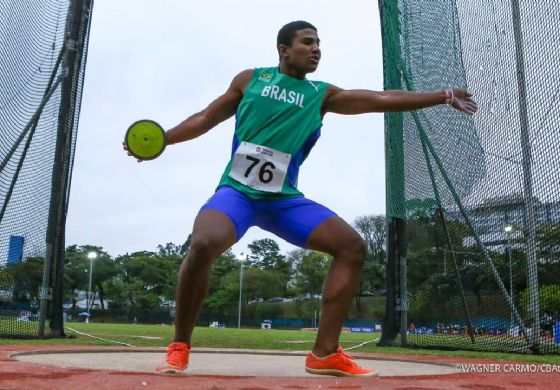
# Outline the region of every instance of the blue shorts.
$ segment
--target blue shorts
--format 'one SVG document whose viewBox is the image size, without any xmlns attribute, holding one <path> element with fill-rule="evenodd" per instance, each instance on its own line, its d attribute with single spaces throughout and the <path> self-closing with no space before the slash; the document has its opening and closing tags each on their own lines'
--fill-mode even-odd
<svg viewBox="0 0 560 390">
<path fill-rule="evenodd" d="M 315 228 L 327 219 L 336 215 L 333 211 L 317 203 L 302 196 L 294 198 L 274 200 L 252 200 L 242 193 L 228 186 L 224 186 L 219 188 L 200 210 L 216 210 L 222 212 L 228 216 L 235 227 L 238 242 L 251 226 L 257 226 L 276 235 L 292 244 L 304 248 L 311 233 Z"/>
</svg>

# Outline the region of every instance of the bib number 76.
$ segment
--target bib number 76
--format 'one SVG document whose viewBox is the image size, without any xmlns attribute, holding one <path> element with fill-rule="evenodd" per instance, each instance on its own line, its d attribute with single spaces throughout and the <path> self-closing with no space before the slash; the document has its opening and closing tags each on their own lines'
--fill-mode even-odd
<svg viewBox="0 0 560 390">
<path fill-rule="evenodd" d="M 230 177 L 243 184 L 255 189 L 268 192 L 280 192 L 282 188 L 287 172 L 291 156 L 292 155 L 266 147 L 246 142 L 242 142 L 237 149 L 234 155 L 231 169 L 229 175 Z"/>
<path fill-rule="evenodd" d="M 258 177 L 261 182 L 265 184 L 270 183 L 273 179 L 274 175 L 273 170 L 277 167 L 271 162 L 264 162 L 258 170 Z M 250 156 L 246 156 L 246 159 L 252 162 L 245 172 L 244 177 L 248 178 L 251 172 L 261 161 L 260 159 Z"/>
</svg>

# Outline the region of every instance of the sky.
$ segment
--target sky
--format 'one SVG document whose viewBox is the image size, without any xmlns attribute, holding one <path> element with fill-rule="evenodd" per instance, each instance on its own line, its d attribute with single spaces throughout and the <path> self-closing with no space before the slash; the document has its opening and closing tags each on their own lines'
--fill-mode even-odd
<svg viewBox="0 0 560 390">
<path fill-rule="evenodd" d="M 169 129 L 205 107 L 227 89 L 233 77 L 244 69 L 277 65 L 276 35 L 281 26 L 293 20 L 305 20 L 315 25 L 321 40 L 322 58 L 318 70 L 307 77 L 312 80 L 321 80 L 345 89 L 383 90 L 382 54 L 377 0 L 348 0 L 343 2 L 290 0 L 272 3 L 249 0 L 238 1 L 214 0 L 197 2 L 173 0 L 96 0 L 94 6 L 66 230 L 66 245 L 97 245 L 113 256 L 144 250 L 155 251 L 158 245 L 170 242 L 181 245 L 190 233 L 198 210 L 213 193 L 230 156 L 234 119 L 227 120 L 197 139 L 168 147 L 158 159 L 140 163 L 125 154 L 121 144 L 128 126 L 138 119 L 152 119 Z M 300 170 L 299 188 L 307 197 L 327 206 L 351 224 L 358 216 L 385 213 L 385 178 L 382 113 L 351 116 L 328 114 L 324 118 L 321 138 Z M 254 226 L 232 249 L 238 255 L 247 251 L 247 245 L 256 239 L 273 238 L 283 252 L 291 251 L 294 246 Z"/>
</svg>

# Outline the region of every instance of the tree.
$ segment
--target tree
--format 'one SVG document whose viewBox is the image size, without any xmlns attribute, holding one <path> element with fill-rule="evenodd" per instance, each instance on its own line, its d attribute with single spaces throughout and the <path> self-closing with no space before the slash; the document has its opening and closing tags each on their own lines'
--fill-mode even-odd
<svg viewBox="0 0 560 390">
<path fill-rule="evenodd" d="M 244 271 L 243 290 L 246 301 L 258 298 L 269 299 L 267 298 L 277 297 L 283 294 L 284 290 L 283 281 L 279 273 L 273 271 L 250 267 Z"/>
<path fill-rule="evenodd" d="M 297 268 L 305 256 L 309 255 L 312 251 L 311 250 L 298 248 L 293 250 L 289 251 L 286 256 L 287 261 L 289 262 L 294 269 L 298 269 Z"/>
<path fill-rule="evenodd" d="M 15 285 L 15 281 L 13 276 L 11 272 L 9 272 L 5 269 L 0 269 L 0 302 L 5 301 L 11 301 L 13 297 L 13 290 Z"/>
<path fill-rule="evenodd" d="M 220 289 L 215 292 L 207 297 L 203 305 L 211 312 L 215 314 L 233 314 L 233 308 L 237 308 L 237 299 L 238 289 L 236 292 L 233 287 L 236 284 L 233 282 L 234 278 L 232 274 L 228 274 L 226 278 L 225 288 Z"/>
<path fill-rule="evenodd" d="M 98 294 L 102 310 L 105 309 L 105 293 L 103 283 L 103 281 L 110 279 L 121 271 L 117 265 L 112 258 L 102 252 L 97 258 L 94 262 L 93 266 L 92 281 L 92 293 L 93 295 L 91 300 L 92 304 L 97 293 Z"/>
<path fill-rule="evenodd" d="M 118 278 L 112 278 L 110 282 L 102 285 L 117 296 L 114 299 L 127 299 L 126 303 L 118 302 L 112 305 L 135 310 L 141 309 L 145 311 L 158 307 L 161 300 L 170 300 L 175 298 L 175 287 L 180 257 L 174 254 L 167 256 L 162 256 L 157 253 L 145 251 L 141 251 L 119 257 L 114 261 L 121 266 L 122 272 L 118 273 Z"/>
<path fill-rule="evenodd" d="M 143 290 L 152 292 L 158 296 L 163 296 L 169 299 L 174 296 L 174 286 L 176 282 L 177 269 L 177 265 L 174 259 L 158 255 L 152 252 L 137 252 L 123 263 L 125 274 L 130 278 L 137 278 L 143 282 Z"/>
<path fill-rule="evenodd" d="M 232 272 L 239 272 L 240 263 L 237 259 L 234 253 L 229 249 L 217 258 L 213 266 L 210 277 L 210 290 L 214 289 L 219 286 L 221 279 L 226 275 Z"/>
<path fill-rule="evenodd" d="M 76 290 L 88 290 L 89 270 L 89 261 L 87 258 L 87 252 L 85 251 L 83 246 L 72 245 L 67 247 L 65 251 L 64 272 L 63 278 L 64 298 L 65 301 L 70 299 L 72 302 L 72 310 L 75 310 L 76 300 Z M 92 247 L 88 245 L 87 248 Z"/>
<path fill-rule="evenodd" d="M 215 313 L 223 314 L 227 312 L 231 312 L 232 308 L 236 308 L 238 303 L 240 263 L 232 251 L 228 248 L 215 262 L 210 275 L 208 296 L 205 301 L 204 308 Z"/>
<path fill-rule="evenodd" d="M 157 252 L 159 256 L 168 257 L 182 257 L 183 246 L 180 246 L 170 242 L 164 245 L 159 245 L 157 246 L 158 252 Z"/>
<path fill-rule="evenodd" d="M 285 261 L 285 257 L 280 253 L 280 249 L 278 245 L 274 240 L 266 238 L 267 239 L 256 240 L 249 244 L 248 247 L 251 253 L 249 256 L 249 266 L 257 267 L 263 269 L 273 270 L 278 267 L 278 263 Z"/>
<path fill-rule="evenodd" d="M 302 258 L 300 263 L 297 266 L 296 284 L 300 289 L 301 291 L 311 293 L 319 293 L 322 289 L 323 283 L 329 268 L 331 260 L 328 256 L 318 252 L 310 252 L 306 256 Z"/>
<path fill-rule="evenodd" d="M 102 282 L 111 278 L 120 272 L 119 266 L 103 248 L 98 246 L 88 245 L 76 246 L 78 245 L 72 245 L 66 248 L 65 257 L 64 279 L 65 293 L 66 299 L 71 298 L 74 310 L 76 304 L 75 293 L 77 289 L 87 290 L 89 286 L 89 277 L 90 261 L 93 261 L 92 288 L 93 295 L 90 299 L 90 304 L 93 303 L 95 295 L 98 294 L 102 309 L 105 309 L 105 295 Z M 96 260 L 89 260 L 87 256 L 89 252 L 94 252 L 98 254 Z"/>
<path fill-rule="evenodd" d="M 386 220 L 385 215 L 367 215 L 356 218 L 354 222 L 354 226 L 358 232 L 366 242 L 369 252 L 374 260 L 378 262 L 382 262 L 385 260 L 386 240 L 387 235 Z"/>
<path fill-rule="evenodd" d="M 560 314 L 560 286 L 556 285 L 546 285 L 539 288 L 539 294 L 538 292 L 539 302 L 539 308 L 542 313 L 552 314 L 556 315 Z M 520 301 L 521 309 L 525 312 L 529 311 L 528 304 L 529 306 L 529 294 L 528 289 L 526 289 L 520 293 Z"/>
<path fill-rule="evenodd" d="M 290 268 L 292 269 L 290 279 L 288 283 L 288 291 L 293 291 L 289 296 L 294 296 L 298 294 L 297 277 L 296 279 L 297 274 L 297 270 L 303 259 L 308 255 L 312 253 L 312 251 L 306 249 L 302 249 L 298 248 L 291 251 L 287 253 L 286 257 L 286 261 L 290 264 Z"/>
<path fill-rule="evenodd" d="M 249 267 L 255 267 L 270 271 L 273 271 L 277 273 L 282 282 L 282 287 L 284 296 L 287 292 L 289 283 L 293 273 L 293 270 L 290 262 L 286 260 L 286 257 L 280 253 L 280 249 L 277 243 L 271 239 L 254 240 L 248 247 L 251 253 L 249 256 Z"/>
<path fill-rule="evenodd" d="M 131 306 L 135 304 L 135 294 L 133 286 L 135 285 L 134 280 L 125 281 L 124 275 L 120 274 L 108 280 L 103 282 L 104 288 L 107 294 L 111 299 L 110 307 L 119 309 L 122 308 L 127 308 L 127 317 Z"/>
<path fill-rule="evenodd" d="M 215 262 L 212 268 L 209 280 L 209 297 L 224 288 L 224 282 L 226 281 L 226 277 L 231 274 L 239 275 L 239 271 L 240 263 L 236 258 L 231 249 L 229 249 L 221 255 Z"/>
<path fill-rule="evenodd" d="M 358 292 L 366 290 L 375 290 L 385 285 L 386 277 L 386 262 L 385 258 L 386 250 L 386 239 L 387 233 L 385 216 L 381 215 L 367 215 L 356 218 L 353 225 L 365 241 L 367 245 L 367 253 L 364 262 L 364 266 L 361 274 Z M 360 296 L 358 293 L 355 300 L 356 305 L 359 311 L 362 311 Z"/>
<path fill-rule="evenodd" d="M 192 234 L 189 234 L 185 242 L 181 247 L 180 254 L 183 258 L 186 255 L 190 247 L 192 240 Z"/>
<path fill-rule="evenodd" d="M 24 261 L 17 263 L 11 263 L 6 265 L 6 271 L 13 276 L 13 299 L 17 302 L 26 302 L 30 299 L 37 298 L 39 295 L 39 289 L 42 283 L 43 275 L 43 269 L 44 259 L 41 257 L 27 257 Z"/>
<path fill-rule="evenodd" d="M 560 224 L 552 224 L 548 225 L 543 225 L 538 228 L 537 232 L 538 254 L 538 274 L 539 284 L 560 284 L 560 271 L 558 273 L 560 261 Z"/>
<path fill-rule="evenodd" d="M 255 310 L 258 317 L 265 319 L 273 319 L 282 316 L 283 312 L 283 308 L 280 304 L 274 303 L 264 303 L 257 305 Z"/>
</svg>

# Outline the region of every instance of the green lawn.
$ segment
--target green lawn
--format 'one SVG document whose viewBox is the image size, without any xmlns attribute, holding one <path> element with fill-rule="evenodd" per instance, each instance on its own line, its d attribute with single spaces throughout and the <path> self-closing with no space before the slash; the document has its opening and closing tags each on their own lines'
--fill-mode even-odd
<svg viewBox="0 0 560 390">
<path fill-rule="evenodd" d="M 119 345 L 107 341 L 103 341 L 75 333 L 71 329 L 100 338 L 141 347 L 165 347 L 172 338 L 174 331 L 173 326 L 167 325 L 149 325 L 82 323 L 66 323 L 66 334 L 70 337 L 63 339 L 33 339 L 25 340 L 0 338 L 0 345 L 96 345 L 100 346 L 111 345 Z M 227 328 L 223 329 L 197 327 L 193 335 L 193 346 L 198 347 L 260 349 L 292 350 L 305 351 L 311 349 L 316 333 L 296 330 L 271 330 Z M 403 348 L 399 347 L 389 348 L 376 346 L 376 342 L 381 333 L 368 334 L 360 333 L 343 333 L 341 337 L 341 345 L 346 348 L 366 342 L 368 343 L 351 351 L 395 354 L 463 357 L 482 358 L 560 364 L 560 359 L 559 355 L 528 355 L 504 353 L 460 351 L 449 351 Z"/>
<path fill-rule="evenodd" d="M 520 337 L 510 338 L 502 336 L 476 336 L 475 344 L 472 344 L 470 337 L 465 335 L 432 335 L 408 334 L 407 338 L 408 344 L 420 347 L 434 345 L 435 342 L 439 346 L 452 348 L 461 345 L 467 347 L 471 347 L 477 351 L 490 352 L 497 349 L 502 350 L 515 350 L 523 344 Z M 556 350 L 556 354 L 560 354 L 560 348 L 556 345 L 552 339 L 541 339 L 541 348 L 549 353 Z M 523 353 L 528 351 L 518 350 Z M 560 360 L 560 356 L 557 358 Z"/>
</svg>

